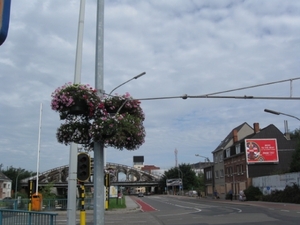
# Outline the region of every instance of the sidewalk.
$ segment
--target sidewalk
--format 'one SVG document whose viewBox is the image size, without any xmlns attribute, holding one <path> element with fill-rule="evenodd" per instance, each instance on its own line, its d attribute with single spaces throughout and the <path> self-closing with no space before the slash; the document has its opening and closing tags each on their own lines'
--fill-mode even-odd
<svg viewBox="0 0 300 225">
<path fill-rule="evenodd" d="M 109 210 L 105 211 L 105 214 L 109 214 L 122 213 L 126 213 L 135 212 L 140 210 L 140 206 L 133 200 L 131 196 L 129 196 L 125 195 L 126 208 L 122 209 L 117 209 Z"/>
<path fill-rule="evenodd" d="M 106 209 L 105 214 L 109 214 L 126 213 L 135 212 L 140 210 L 140 206 L 133 200 L 131 196 L 127 196 L 127 195 L 125 196 L 126 208 L 118 209 L 107 210 Z M 51 213 L 56 213 L 60 215 L 66 215 L 67 213 L 67 211 L 51 211 Z M 90 210 L 85 210 L 86 214 L 93 214 L 94 211 L 92 209 Z M 80 210 L 77 210 L 76 213 L 78 215 L 80 214 Z"/>
</svg>

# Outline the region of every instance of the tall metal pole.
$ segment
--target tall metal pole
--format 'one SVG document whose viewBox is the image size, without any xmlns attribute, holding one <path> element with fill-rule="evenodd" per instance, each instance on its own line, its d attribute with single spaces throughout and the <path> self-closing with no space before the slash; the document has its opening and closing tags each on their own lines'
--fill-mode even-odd
<svg viewBox="0 0 300 225">
<path fill-rule="evenodd" d="M 37 173 L 36 178 L 37 176 L 36 181 L 36 195 L 38 194 L 39 180 L 39 173 L 40 157 L 40 145 L 41 133 L 42 117 L 42 102 L 40 105 L 40 112 L 39 125 L 38 140 L 38 144 L 37 159 Z"/>
<path fill-rule="evenodd" d="M 75 143 L 71 143 L 70 147 L 69 160 L 69 167 L 68 186 L 68 190 L 67 213 L 67 225 L 76 225 L 76 204 L 77 182 L 77 161 L 78 145 Z M 76 51 L 75 66 L 74 83 L 76 84 L 80 83 L 81 79 L 82 56 L 83 31 L 84 25 L 85 4 L 85 0 L 80 0 L 79 19 L 78 25 L 77 44 Z"/>
<path fill-rule="evenodd" d="M 94 225 L 105 225 L 104 210 L 104 148 L 103 143 L 95 142 L 94 145 L 94 171 L 93 175 L 94 187 L 94 211 L 93 215 L 94 219 Z M 95 64 L 95 87 L 100 97 L 104 94 L 103 85 L 104 75 L 104 58 L 103 60 L 104 52 L 104 0 L 97 0 L 97 11 L 96 34 L 96 41 Z"/>
</svg>

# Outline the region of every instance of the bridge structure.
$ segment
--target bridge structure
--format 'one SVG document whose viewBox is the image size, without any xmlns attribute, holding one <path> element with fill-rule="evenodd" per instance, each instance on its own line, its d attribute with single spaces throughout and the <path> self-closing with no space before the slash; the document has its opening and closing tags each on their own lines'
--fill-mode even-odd
<svg viewBox="0 0 300 225">
<path fill-rule="evenodd" d="M 110 178 L 110 186 L 135 187 L 158 187 L 160 178 L 160 176 L 154 175 L 136 168 L 125 165 L 115 163 L 107 162 L 103 172 L 109 174 Z M 65 165 L 63 166 L 54 168 L 46 171 L 42 173 L 38 174 L 38 186 L 41 187 L 51 184 L 55 188 L 58 195 L 66 195 L 67 191 L 68 183 L 69 165 Z M 85 187 L 93 187 L 94 162 L 92 157 L 91 162 L 91 175 L 89 179 L 85 183 Z M 37 180 L 36 175 L 31 177 L 23 179 L 20 181 L 22 188 L 28 190 L 28 184 L 29 180 Z"/>
</svg>

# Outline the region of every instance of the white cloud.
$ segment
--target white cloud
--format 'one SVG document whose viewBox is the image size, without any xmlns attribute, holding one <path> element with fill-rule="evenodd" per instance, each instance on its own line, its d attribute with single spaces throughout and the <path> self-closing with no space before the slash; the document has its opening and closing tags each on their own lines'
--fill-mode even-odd
<svg viewBox="0 0 300 225">
<path fill-rule="evenodd" d="M 298 77 L 299 68 L 300 37 L 300 3 L 292 0 L 257 1 L 253 0 L 239 1 L 152 1 L 105 1 L 104 54 L 104 90 L 108 92 L 121 83 L 144 71 L 146 75 L 123 86 L 115 91 L 120 94 L 127 92 L 138 98 L 191 95 L 200 95 Z M 23 167 L 27 169 L 35 170 L 39 119 L 39 105 L 43 103 L 40 167 L 42 171 L 69 163 L 69 147 L 57 143 L 55 133 L 60 123 L 58 115 L 50 109 L 51 93 L 58 87 L 74 79 L 76 43 L 78 24 L 79 2 L 74 0 L 61 1 L 57 0 L 33 1 L 12 1 L 9 33 L 6 42 L 1 46 L 0 65 L 0 102 L 1 162 L 8 166 Z M 108 148 L 106 161 L 131 165 L 133 155 L 145 155 L 145 164 L 154 164 L 164 169 L 175 165 L 174 149 L 178 149 L 178 163 L 193 163 L 202 159 L 193 156 L 197 153 L 211 158 L 211 153 L 232 128 L 244 122 L 251 124 L 258 121 L 262 127 L 273 123 L 283 132 L 283 120 L 288 120 L 290 129 L 300 128 L 298 122 L 291 118 L 266 114 L 262 109 L 269 108 L 297 116 L 299 101 L 215 99 L 178 99 L 141 101 L 146 115 L 145 124 L 147 135 L 145 144 L 137 151 L 120 151 Z M 86 6 L 81 81 L 94 86 L 95 76 L 96 1 L 86 1 Z M 286 82 L 257 88 L 231 92 L 223 95 L 241 96 L 245 95 L 260 96 L 290 96 L 290 83 Z M 295 80 L 292 91 L 293 96 L 299 96 L 299 80 Z"/>
</svg>

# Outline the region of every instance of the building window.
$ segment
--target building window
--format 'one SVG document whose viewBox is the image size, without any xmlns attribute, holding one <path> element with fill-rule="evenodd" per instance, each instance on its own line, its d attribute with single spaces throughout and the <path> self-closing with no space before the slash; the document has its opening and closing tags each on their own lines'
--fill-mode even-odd
<svg viewBox="0 0 300 225">
<path fill-rule="evenodd" d="M 222 168 L 220 171 L 220 177 L 224 177 L 224 170 Z"/>
<path fill-rule="evenodd" d="M 236 154 L 239 154 L 241 152 L 240 148 L 240 144 L 238 144 L 235 146 L 236 152 Z"/>
<path fill-rule="evenodd" d="M 212 179 L 211 172 L 212 171 L 206 171 L 206 178 L 207 180 L 211 180 Z"/>
<path fill-rule="evenodd" d="M 237 165 L 236 168 L 237 175 L 238 174 L 240 173 L 240 165 Z"/>
<path fill-rule="evenodd" d="M 223 156 L 222 152 L 219 156 L 219 162 L 222 162 L 223 160 Z"/>
<path fill-rule="evenodd" d="M 226 150 L 226 157 L 230 157 L 230 148 L 229 148 L 227 149 Z"/>
<path fill-rule="evenodd" d="M 242 169 L 239 171 L 243 174 L 244 173 L 243 164 L 241 164 L 240 167 Z"/>
<path fill-rule="evenodd" d="M 215 177 L 218 178 L 219 178 L 219 172 L 217 171 L 215 171 Z"/>
</svg>

